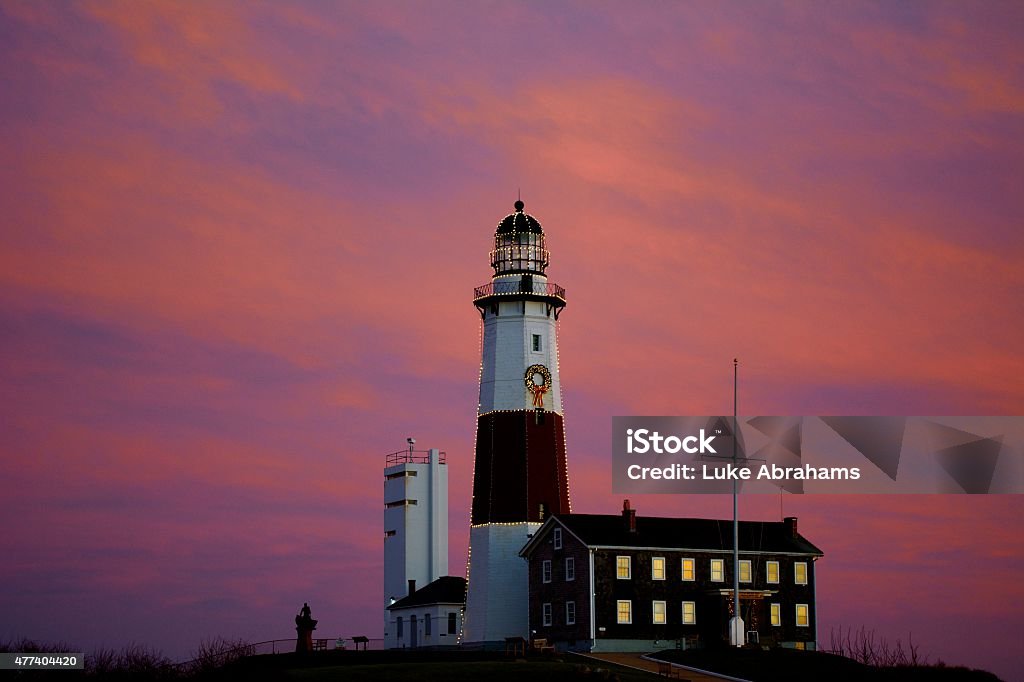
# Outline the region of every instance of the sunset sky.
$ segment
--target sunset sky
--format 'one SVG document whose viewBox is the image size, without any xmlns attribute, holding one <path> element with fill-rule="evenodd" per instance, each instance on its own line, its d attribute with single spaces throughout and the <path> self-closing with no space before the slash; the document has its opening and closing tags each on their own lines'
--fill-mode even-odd
<svg viewBox="0 0 1024 682">
<path fill-rule="evenodd" d="M 481 339 L 472 288 L 487 282 L 494 226 L 511 210 L 518 191 L 549 237 L 550 279 L 567 289 L 558 335 L 573 510 L 616 514 L 622 499 L 610 493 L 611 416 L 715 414 L 732 410 L 732 357 L 739 357 L 741 414 L 1024 415 L 1024 4 L 1016 2 L 157 3 L 0 1 L 0 638 L 23 636 L 90 648 L 141 641 L 180 661 L 212 635 L 259 640 L 294 637 L 293 615 L 308 600 L 322 637 L 382 636 L 383 458 L 410 437 L 448 452 L 451 512 L 450 573 L 464 575 Z M 1024 498 L 1017 496 L 791 496 L 782 505 L 826 556 L 818 564 L 819 635 L 826 645 L 831 627 L 865 626 L 892 640 L 911 634 L 931 660 L 985 667 L 1010 680 L 1024 680 Z M 632 499 L 642 515 L 728 516 L 729 498 L 650 496 Z M 779 497 L 743 497 L 744 518 L 778 519 Z"/>
</svg>

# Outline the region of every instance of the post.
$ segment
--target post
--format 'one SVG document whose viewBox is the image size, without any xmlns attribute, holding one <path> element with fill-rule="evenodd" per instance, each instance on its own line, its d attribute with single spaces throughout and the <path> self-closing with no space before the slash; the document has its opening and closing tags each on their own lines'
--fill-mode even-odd
<svg viewBox="0 0 1024 682">
<path fill-rule="evenodd" d="M 744 645 L 744 625 L 741 615 L 741 609 L 739 589 L 738 528 L 738 481 L 733 478 L 733 574 L 733 599 L 734 613 L 730 623 L 730 644 L 738 647 Z M 734 358 L 734 404 L 733 427 L 733 463 L 734 469 L 738 462 L 738 391 L 738 359 Z"/>
</svg>

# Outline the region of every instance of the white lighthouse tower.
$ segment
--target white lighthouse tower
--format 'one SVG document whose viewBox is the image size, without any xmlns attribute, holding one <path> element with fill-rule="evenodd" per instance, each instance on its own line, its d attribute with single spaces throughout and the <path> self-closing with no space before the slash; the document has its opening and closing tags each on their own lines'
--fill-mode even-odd
<svg viewBox="0 0 1024 682">
<path fill-rule="evenodd" d="M 448 476 L 445 454 L 437 449 L 422 451 L 414 450 L 415 439 L 408 438 L 408 449 L 388 454 L 384 471 L 385 531 L 384 572 L 384 645 L 386 649 L 399 646 L 398 629 L 387 607 L 419 588 L 424 587 L 448 573 Z"/>
<path fill-rule="evenodd" d="M 515 202 L 515 211 L 498 224 L 490 260 L 494 272 L 491 283 L 476 288 L 473 301 L 482 318 L 483 337 L 471 520 L 467 599 L 462 638 L 463 644 L 496 643 L 513 636 L 528 637 L 528 567 L 517 553 L 549 514 L 570 512 L 556 333 L 558 316 L 565 305 L 565 291 L 545 277 L 549 259 L 542 227 L 534 217 L 523 212 L 523 201 Z"/>
</svg>

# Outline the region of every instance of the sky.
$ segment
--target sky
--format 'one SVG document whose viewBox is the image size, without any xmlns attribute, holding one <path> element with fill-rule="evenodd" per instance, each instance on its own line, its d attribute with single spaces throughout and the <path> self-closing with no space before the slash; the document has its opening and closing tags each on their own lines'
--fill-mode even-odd
<svg viewBox="0 0 1024 682">
<path fill-rule="evenodd" d="M 465 574 L 481 323 L 471 302 L 473 287 L 489 282 L 493 230 L 521 192 L 527 211 L 543 223 L 551 252 L 550 280 L 567 289 L 558 335 L 573 511 L 617 514 L 622 498 L 610 493 L 611 416 L 729 413 L 733 357 L 740 358 L 740 414 L 1024 415 L 1024 5 L 1010 2 L 691 2 L 269 3 L 61 2 L 0 0 L 0 525 L 0 636 L 67 642 L 84 650 L 141 641 L 180 661 L 214 635 L 257 641 L 294 636 L 292 616 L 308 600 L 322 636 L 382 635 L 383 458 L 410 437 L 447 452 L 450 483 L 450 574 Z M 1018 636 L 1024 624 L 1024 500 L 1019 496 L 787 496 L 781 506 L 826 555 L 817 565 L 820 638 L 839 627 L 866 627 L 893 641 L 909 634 L 931 660 L 984 667 L 1011 681 L 1024 679 Z M 728 517 L 732 502 L 716 496 L 646 496 L 631 500 L 639 514 Z M 779 498 L 749 495 L 740 501 L 744 519 L 778 519 Z"/>
</svg>

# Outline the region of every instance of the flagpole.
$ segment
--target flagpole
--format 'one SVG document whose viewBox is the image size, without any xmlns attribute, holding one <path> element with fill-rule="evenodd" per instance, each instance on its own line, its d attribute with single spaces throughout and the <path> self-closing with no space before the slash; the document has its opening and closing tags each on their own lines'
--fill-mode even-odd
<svg viewBox="0 0 1024 682">
<path fill-rule="evenodd" d="M 741 616 L 739 586 L 738 519 L 738 482 L 734 477 L 733 482 L 733 566 L 734 618 L 731 629 L 732 644 L 738 647 L 743 645 L 743 622 Z M 737 447 L 739 434 L 738 429 L 738 359 L 734 358 L 734 399 L 733 432 L 733 462 L 734 470 L 737 465 Z"/>
</svg>

